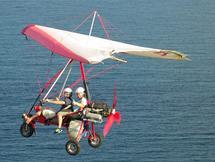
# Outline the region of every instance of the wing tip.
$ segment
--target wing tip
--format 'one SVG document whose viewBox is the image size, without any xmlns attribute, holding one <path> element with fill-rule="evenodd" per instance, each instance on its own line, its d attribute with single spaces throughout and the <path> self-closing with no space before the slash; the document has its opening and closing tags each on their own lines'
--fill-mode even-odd
<svg viewBox="0 0 215 162">
<path fill-rule="evenodd" d="M 26 34 L 26 30 L 36 25 L 37 24 L 31 24 L 27 25 L 23 30 L 22 28 L 21 34 L 26 35 L 25 32 Z"/>
<path fill-rule="evenodd" d="M 164 52 L 171 53 L 179 57 L 175 60 L 187 61 L 191 61 L 192 60 L 188 57 L 189 56 L 183 53 L 178 51 L 168 50 L 163 50 L 165 51 L 161 50 Z"/>
</svg>

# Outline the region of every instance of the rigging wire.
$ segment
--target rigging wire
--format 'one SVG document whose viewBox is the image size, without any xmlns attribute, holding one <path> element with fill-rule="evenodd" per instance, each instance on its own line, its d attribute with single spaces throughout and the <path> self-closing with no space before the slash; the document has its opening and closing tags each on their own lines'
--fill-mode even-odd
<svg viewBox="0 0 215 162">
<path fill-rule="evenodd" d="M 102 15 L 101 17 L 98 13 L 97 16 L 102 27 L 105 34 L 105 37 L 108 39 L 110 39 L 110 36 L 106 29 L 106 26 L 103 20 Z"/>
<path fill-rule="evenodd" d="M 37 83 L 38 83 L 39 93 L 43 90 L 42 89 L 41 82 L 42 84 L 41 80 L 40 80 L 38 75 L 36 75 Z"/>
<path fill-rule="evenodd" d="M 53 63 L 53 51 L 49 57 L 49 59 L 48 66 L 46 76 L 47 80 L 49 80 L 50 79 L 51 67 Z"/>
<path fill-rule="evenodd" d="M 93 17 L 94 12 L 91 13 L 85 17 L 83 21 L 72 30 L 73 31 L 75 31 L 81 27 L 92 15 Z"/>
<path fill-rule="evenodd" d="M 72 30 L 73 32 L 80 28 L 87 20 L 93 16 L 94 12 L 93 12 L 87 16 L 77 27 Z M 71 34 L 69 33 L 67 34 L 63 37 L 61 41 L 62 41 Z"/>
<path fill-rule="evenodd" d="M 104 75 L 109 72 L 115 68 L 116 68 L 121 64 L 115 64 L 111 66 L 109 66 L 106 68 L 96 73 L 90 77 L 88 77 L 88 81 L 93 79 L 98 78 Z M 78 79 L 66 87 L 73 88 L 79 84 L 82 80 L 82 79 L 80 76 Z M 95 67 L 94 66 L 90 67 L 86 72 L 86 75 L 88 75 L 93 71 Z M 53 92 L 52 95 L 48 96 L 50 97 L 53 97 L 57 95 L 59 92 L 55 91 L 57 92 Z"/>
</svg>

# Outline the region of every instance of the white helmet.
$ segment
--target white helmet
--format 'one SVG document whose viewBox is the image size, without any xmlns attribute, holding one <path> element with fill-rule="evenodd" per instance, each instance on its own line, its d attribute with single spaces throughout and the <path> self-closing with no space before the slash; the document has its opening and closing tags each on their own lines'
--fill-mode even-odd
<svg viewBox="0 0 215 162">
<path fill-rule="evenodd" d="M 64 92 L 71 93 L 72 93 L 72 89 L 68 87 L 69 88 L 65 88 L 64 91 Z"/>
<path fill-rule="evenodd" d="M 85 91 L 83 87 L 80 87 L 76 89 L 76 93 L 84 93 L 84 91 Z"/>
</svg>

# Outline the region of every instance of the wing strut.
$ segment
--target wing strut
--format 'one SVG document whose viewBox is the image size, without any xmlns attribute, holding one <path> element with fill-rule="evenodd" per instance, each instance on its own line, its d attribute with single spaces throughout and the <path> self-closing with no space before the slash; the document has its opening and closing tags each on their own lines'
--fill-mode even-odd
<svg viewBox="0 0 215 162">
<path fill-rule="evenodd" d="M 70 59 L 67 63 L 63 69 L 60 73 L 58 77 L 57 77 L 55 81 L 50 88 L 44 97 L 43 100 L 46 99 L 49 94 L 59 79 L 62 75 L 66 69 L 72 62 L 74 60 Z"/>
</svg>

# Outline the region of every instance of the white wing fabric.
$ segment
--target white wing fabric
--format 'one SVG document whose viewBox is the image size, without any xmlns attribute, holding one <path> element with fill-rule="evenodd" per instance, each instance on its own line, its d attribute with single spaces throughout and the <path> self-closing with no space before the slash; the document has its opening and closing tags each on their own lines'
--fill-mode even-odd
<svg viewBox="0 0 215 162">
<path fill-rule="evenodd" d="M 112 58 L 112 55 L 118 53 L 123 53 L 131 55 L 150 57 L 157 58 L 167 59 L 182 60 L 188 60 L 187 56 L 181 53 L 176 51 L 148 48 L 137 46 L 119 42 L 82 34 L 77 33 L 73 32 L 56 29 L 38 25 L 33 24 L 26 26 L 21 33 L 34 40 L 54 53 L 61 55 L 61 56 L 76 60 L 84 63 L 93 64 L 99 63 L 106 59 Z"/>
</svg>

